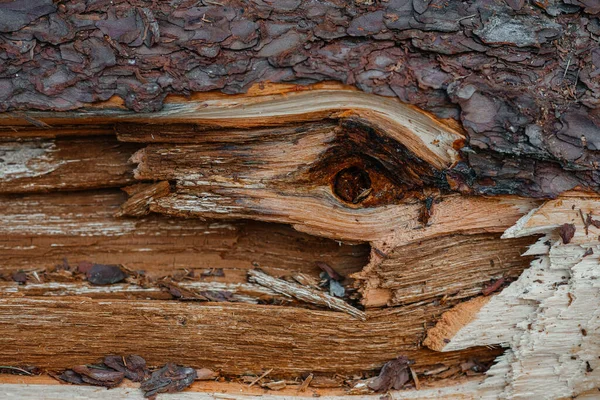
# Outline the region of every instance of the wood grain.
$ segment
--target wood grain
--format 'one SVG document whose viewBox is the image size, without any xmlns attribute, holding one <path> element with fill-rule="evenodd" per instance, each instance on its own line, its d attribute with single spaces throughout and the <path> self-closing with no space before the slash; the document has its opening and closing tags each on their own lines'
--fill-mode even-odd
<svg viewBox="0 0 600 400">
<path fill-rule="evenodd" d="M 22 193 L 64 190 L 81 190 L 123 186 L 135 182 L 133 175 L 133 164 L 128 161 L 139 147 L 138 145 L 118 142 L 114 136 L 92 136 L 83 138 L 62 138 L 51 140 L 39 140 L 0 142 L 0 193 Z"/>
<path fill-rule="evenodd" d="M 432 301 L 436 299 L 455 300 L 464 299 L 479 294 L 484 287 L 490 284 L 490 280 L 499 278 L 516 279 L 532 260 L 532 256 L 522 256 L 530 245 L 535 242 L 535 238 L 510 239 L 500 240 L 500 234 L 468 234 L 444 236 L 397 247 L 382 262 L 353 275 L 359 285 L 362 296 L 362 303 L 366 306 L 393 306 L 422 301 Z"/>
<path fill-rule="evenodd" d="M 219 369 L 225 374 L 240 374 L 273 368 L 277 375 L 295 375 L 305 372 L 347 373 L 375 370 L 400 353 L 414 360 L 419 371 L 434 364 L 456 364 L 471 357 L 487 360 L 499 353 L 485 348 L 453 353 L 439 353 L 419 348 L 419 337 L 423 332 L 424 307 L 397 309 L 368 314 L 364 323 L 344 313 L 310 310 L 291 307 L 225 303 L 214 304 L 127 300 L 96 300 L 84 297 L 37 298 L 22 297 L 10 298 L 4 297 L 0 299 L 0 323 L 2 327 L 0 364 L 35 365 L 42 368 L 61 368 L 88 363 L 107 354 L 140 354 L 153 366 L 173 361 L 192 366 Z"/>
<path fill-rule="evenodd" d="M 63 258 L 73 266 L 83 261 L 108 264 L 121 264 L 132 270 L 144 270 L 150 276 L 156 278 L 186 271 L 195 271 L 197 277 L 210 268 L 224 268 L 225 282 L 245 282 L 247 269 L 259 267 L 276 277 L 289 276 L 300 271 L 317 277 L 321 270 L 314 264 L 318 261 L 326 262 L 345 276 L 358 271 L 368 262 L 369 247 L 365 245 L 348 245 L 300 233 L 287 226 L 252 222 L 221 222 L 151 216 L 140 218 L 118 218 L 114 216 L 126 198 L 125 194 L 117 190 L 0 196 L 0 271 L 8 273 L 22 269 L 27 271 L 48 269 L 63 264 Z"/>
</svg>

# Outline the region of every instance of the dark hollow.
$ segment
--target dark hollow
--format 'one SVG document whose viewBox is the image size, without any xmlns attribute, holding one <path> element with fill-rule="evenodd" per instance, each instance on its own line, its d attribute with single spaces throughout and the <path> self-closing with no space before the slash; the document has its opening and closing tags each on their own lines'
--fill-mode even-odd
<svg viewBox="0 0 600 400">
<path fill-rule="evenodd" d="M 371 188 L 371 181 L 367 172 L 359 167 L 354 166 L 341 170 L 336 176 L 333 188 L 334 193 L 341 199 L 346 202 L 355 204 L 363 200 L 367 197 L 363 195 L 366 191 Z"/>
</svg>

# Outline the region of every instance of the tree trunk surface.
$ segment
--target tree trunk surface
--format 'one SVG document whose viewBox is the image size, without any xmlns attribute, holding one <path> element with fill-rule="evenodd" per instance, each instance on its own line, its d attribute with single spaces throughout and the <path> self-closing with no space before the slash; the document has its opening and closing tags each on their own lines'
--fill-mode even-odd
<svg viewBox="0 0 600 400">
<path fill-rule="evenodd" d="M 19 398 L 100 397 L 93 387 L 62 385 L 48 377 L 81 370 L 109 355 L 140 355 L 152 370 L 169 363 L 213 371 L 210 381 L 195 381 L 181 398 L 320 396 L 328 400 L 356 394 L 377 400 L 384 392 L 397 399 L 461 398 L 516 399 L 593 398 L 600 383 L 600 284 L 600 172 L 600 3 L 591 0 L 513 1 L 237 1 L 87 1 L 16 0 L 0 2 L 0 349 L 0 393 Z M 143 397 L 128 380 L 111 393 L 119 398 Z"/>
</svg>

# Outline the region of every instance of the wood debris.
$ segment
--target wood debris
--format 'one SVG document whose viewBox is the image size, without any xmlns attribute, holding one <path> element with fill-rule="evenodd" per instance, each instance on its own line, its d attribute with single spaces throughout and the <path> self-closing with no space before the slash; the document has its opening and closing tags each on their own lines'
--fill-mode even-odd
<svg viewBox="0 0 600 400">
<path fill-rule="evenodd" d="M 385 392 L 391 389 L 395 389 L 397 390 L 401 389 L 410 378 L 410 365 L 415 362 L 409 360 L 404 356 L 399 356 L 394 360 L 387 362 L 382 368 L 378 377 L 374 378 L 368 383 L 368 387 L 377 392 Z"/>
<path fill-rule="evenodd" d="M 570 224 L 564 223 L 566 224 L 561 225 L 558 232 L 562 240 L 563 244 L 569 244 L 575 233 L 576 229 L 576 228 L 574 224 Z"/>
<path fill-rule="evenodd" d="M 298 299 L 298 300 L 328 308 L 338 311 L 347 313 L 360 320 L 366 320 L 366 315 L 364 311 L 359 310 L 340 299 L 314 289 L 296 284 L 280 279 L 272 277 L 259 270 L 254 269 L 248 272 L 249 282 L 255 283 L 268 288 L 276 292 Z"/>
<path fill-rule="evenodd" d="M 143 392 L 145 397 L 152 398 L 159 393 L 178 392 L 183 390 L 192 384 L 197 377 L 197 371 L 193 368 L 180 366 L 174 363 L 167 363 L 166 365 L 158 370 L 153 372 L 149 378 L 142 382 L 140 387 Z"/>
</svg>

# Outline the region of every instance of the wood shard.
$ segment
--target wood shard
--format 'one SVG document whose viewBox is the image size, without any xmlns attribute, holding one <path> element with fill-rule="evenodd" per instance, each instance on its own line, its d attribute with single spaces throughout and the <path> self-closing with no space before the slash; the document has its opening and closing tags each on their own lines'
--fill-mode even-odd
<svg viewBox="0 0 600 400">
<path fill-rule="evenodd" d="M 360 320 L 366 320 L 366 314 L 345 302 L 345 301 L 320 291 L 272 277 L 261 271 L 255 270 L 248 271 L 249 281 L 266 287 L 278 293 L 293 297 L 301 301 L 332 309 L 337 311 L 344 312 Z"/>
<path fill-rule="evenodd" d="M 423 342 L 423 345 L 433 350 L 442 351 L 460 329 L 476 318 L 478 311 L 489 301 L 489 297 L 477 297 L 473 299 L 459 304 L 449 311 L 442 314 L 440 321 L 432 328 L 427 331 L 427 336 Z"/>
<path fill-rule="evenodd" d="M 440 297 L 447 296 L 454 301 L 468 298 L 479 294 L 489 282 L 491 277 L 517 278 L 533 259 L 533 256 L 522 256 L 530 245 L 535 242 L 535 238 L 528 237 L 515 239 L 500 239 L 500 234 L 488 234 L 477 234 L 449 235 L 397 247 L 389 253 L 388 258 L 353 275 L 357 281 L 356 285 L 363 295 L 362 302 L 366 307 L 378 307 L 388 305 L 401 305 L 421 301 L 432 301 Z"/>
<path fill-rule="evenodd" d="M 133 189 L 133 188 L 128 191 L 131 197 L 124 203 L 116 214 L 116 216 L 133 216 L 138 217 L 147 215 L 150 211 L 149 206 L 154 200 L 167 195 L 170 191 L 170 187 L 168 182 L 163 181 L 153 184 L 140 184 Z"/>
</svg>

